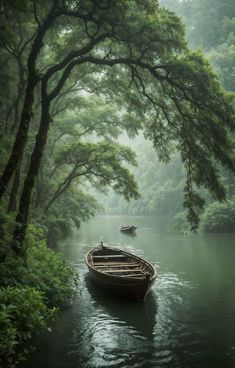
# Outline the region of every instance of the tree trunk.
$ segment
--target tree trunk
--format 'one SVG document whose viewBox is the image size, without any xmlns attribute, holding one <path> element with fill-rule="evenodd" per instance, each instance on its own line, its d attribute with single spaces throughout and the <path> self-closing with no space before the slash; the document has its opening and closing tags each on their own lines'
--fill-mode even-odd
<svg viewBox="0 0 235 368">
<path fill-rule="evenodd" d="M 21 160 L 18 164 L 17 168 L 15 172 L 14 182 L 13 183 L 10 195 L 9 203 L 8 208 L 8 213 L 16 211 L 17 205 L 17 196 L 19 191 L 20 183 L 20 182 L 21 162 Z"/>
<path fill-rule="evenodd" d="M 34 208 L 39 208 L 43 207 L 44 197 L 44 188 L 43 183 L 44 185 L 43 176 L 43 167 L 42 162 L 41 164 L 37 180 L 35 187 L 35 199 L 33 204 Z"/>
<path fill-rule="evenodd" d="M 55 2 L 48 16 L 39 28 L 36 36 L 34 40 L 28 60 L 28 77 L 26 90 L 24 102 L 22 111 L 21 120 L 19 125 L 18 130 L 12 150 L 12 152 L 0 179 L 0 199 L 2 198 L 10 181 L 12 176 L 17 168 L 18 162 L 22 159 L 28 136 L 28 131 L 30 122 L 32 115 L 32 111 L 34 99 L 34 90 L 39 80 L 37 74 L 35 66 L 38 55 L 43 45 L 42 41 L 46 32 L 52 23 L 54 19 L 60 15 L 60 12 L 56 13 L 55 10 L 56 2 Z"/>
<path fill-rule="evenodd" d="M 25 250 L 23 245 L 28 221 L 29 210 L 31 202 L 32 193 L 34 186 L 36 178 L 37 178 L 43 153 L 44 148 L 46 143 L 49 126 L 50 122 L 49 109 L 50 104 L 47 102 L 42 105 L 42 112 L 40 125 L 31 159 L 27 175 L 25 179 L 22 193 L 16 218 L 16 228 L 14 233 L 13 244 L 13 248 L 18 256 L 24 256 Z"/>
<path fill-rule="evenodd" d="M 0 182 L 0 199 L 3 196 L 9 183 L 11 178 L 17 167 L 18 163 L 22 158 L 25 146 L 27 141 L 28 129 L 30 121 L 32 114 L 32 108 L 34 97 L 34 88 L 36 84 L 36 80 L 35 77 L 31 77 L 31 78 L 28 82 L 23 110 L 20 124 L 15 140 L 11 155 L 1 177 Z"/>
<path fill-rule="evenodd" d="M 25 91 L 25 83 L 26 85 L 25 78 L 25 73 L 23 65 L 22 65 L 20 57 L 18 55 L 18 58 L 16 59 L 18 67 L 19 80 L 18 82 L 17 95 L 15 100 L 14 109 L 14 118 L 13 123 L 9 129 L 11 134 L 14 134 L 17 128 L 17 126 L 19 122 L 20 115 L 19 110 L 20 112 L 20 106 L 22 102 L 22 91 Z"/>
</svg>

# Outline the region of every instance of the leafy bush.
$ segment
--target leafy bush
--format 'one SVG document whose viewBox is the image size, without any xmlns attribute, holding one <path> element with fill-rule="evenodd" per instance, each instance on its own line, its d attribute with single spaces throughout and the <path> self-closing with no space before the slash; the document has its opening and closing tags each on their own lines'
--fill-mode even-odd
<svg viewBox="0 0 235 368">
<path fill-rule="evenodd" d="M 174 216 L 173 221 L 169 226 L 168 228 L 169 230 L 174 232 L 178 232 L 184 235 L 188 235 L 191 232 L 189 223 L 188 222 L 186 216 L 187 216 L 185 211 L 181 211 L 181 212 Z"/>
<path fill-rule="evenodd" d="M 27 234 L 26 244 L 27 254 L 27 258 L 23 259 L 15 256 L 10 247 L 10 241 L 6 241 L 4 245 L 4 261 L 0 262 L 0 367 L 4 364 L 5 367 L 13 368 L 26 353 L 18 353 L 22 343 L 30 339 L 32 335 L 45 328 L 55 314 L 55 307 L 66 306 L 71 303 L 76 293 L 76 288 L 78 280 L 75 272 L 70 266 L 65 263 L 60 255 L 47 247 L 44 237 L 44 230 L 34 225 L 30 225 Z M 4 226 L 8 226 L 11 222 L 6 219 Z"/>
<path fill-rule="evenodd" d="M 0 287 L 7 286 L 16 286 L 21 284 L 25 274 L 27 272 L 24 261 L 22 258 L 15 258 L 10 250 L 8 254 L 5 258 L 4 262 L 0 262 Z"/>
<path fill-rule="evenodd" d="M 0 362 L 5 366 L 15 367 L 19 360 L 23 359 L 23 354 L 18 352 L 18 346 L 32 337 L 32 334 L 46 328 L 48 323 L 52 320 L 54 315 L 55 315 L 56 309 L 47 307 L 42 293 L 32 288 L 26 286 L 14 287 L 9 286 L 5 288 L 0 288 Z"/>
<path fill-rule="evenodd" d="M 208 232 L 235 232 L 235 196 L 223 203 L 214 202 L 207 207 L 203 216 L 201 226 L 203 231 Z"/>
<path fill-rule="evenodd" d="M 31 247 L 36 247 L 40 241 L 44 241 L 46 237 L 46 235 L 47 229 L 41 225 L 35 224 L 29 224 L 27 228 L 25 243 L 26 249 L 33 248 Z"/>
<path fill-rule="evenodd" d="M 48 230 L 47 235 L 47 239 L 49 243 L 49 244 L 54 245 L 60 240 L 67 238 L 72 232 L 72 227 L 71 220 L 67 219 L 59 218 L 53 218 L 53 216 L 49 216 L 49 220 L 47 226 Z"/>
<path fill-rule="evenodd" d="M 43 238 L 45 230 L 34 225 L 30 225 L 27 234 L 26 244 L 27 254 L 27 259 L 25 260 L 19 257 L 15 257 L 15 254 L 11 251 L 10 242 L 6 242 L 5 245 L 4 262 L 0 262 L 0 287 L 7 286 L 27 285 L 41 291 L 45 297 L 48 305 L 57 306 L 62 306 L 70 304 L 75 295 L 75 290 L 77 285 L 78 279 L 77 275 L 73 269 L 63 260 L 61 255 L 48 248 L 46 242 Z"/>
<path fill-rule="evenodd" d="M 74 270 L 67 264 L 63 261 L 61 255 L 46 247 L 45 241 L 40 241 L 37 247 L 29 247 L 27 255 L 27 271 L 24 276 L 23 279 L 24 284 L 34 287 L 41 291 L 45 296 L 49 305 L 58 306 L 62 306 L 70 304 L 75 295 L 75 289 L 77 285 L 78 277 Z"/>
</svg>

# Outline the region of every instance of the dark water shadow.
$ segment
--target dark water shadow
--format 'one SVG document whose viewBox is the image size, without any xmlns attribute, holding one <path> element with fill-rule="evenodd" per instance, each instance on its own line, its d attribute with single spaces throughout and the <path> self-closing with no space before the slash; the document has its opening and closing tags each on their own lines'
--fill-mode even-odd
<svg viewBox="0 0 235 368">
<path fill-rule="evenodd" d="M 149 340 L 153 340 L 153 332 L 156 324 L 157 308 L 157 297 L 151 290 L 146 298 L 145 302 L 137 302 L 124 299 L 119 297 L 114 293 L 106 291 L 93 280 L 93 279 L 88 272 L 84 277 L 85 284 L 89 293 L 94 301 L 104 308 L 109 314 L 123 322 L 128 326 L 135 329 L 139 333 L 144 337 Z"/>
<path fill-rule="evenodd" d="M 129 237 L 133 237 L 133 238 L 137 236 L 136 232 L 132 232 L 132 233 L 125 232 L 120 230 L 121 231 L 119 232 L 125 236 Z"/>
</svg>

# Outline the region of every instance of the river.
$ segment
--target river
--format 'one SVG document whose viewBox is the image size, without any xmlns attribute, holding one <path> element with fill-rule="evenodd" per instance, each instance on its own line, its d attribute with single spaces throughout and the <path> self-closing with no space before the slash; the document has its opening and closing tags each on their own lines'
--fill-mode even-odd
<svg viewBox="0 0 235 368">
<path fill-rule="evenodd" d="M 37 348 L 34 352 L 29 354 L 27 361 L 21 364 L 19 368 L 103 368 L 107 367 L 122 368 L 228 368 L 235 367 L 235 234 L 195 234 L 184 236 L 166 233 L 164 224 L 151 217 L 107 217 L 95 217 L 61 245 L 65 259 L 75 267 L 81 279 L 76 303 L 62 313 L 53 325 L 51 333 L 44 333 L 35 341 Z M 145 303 L 137 303 L 115 300 L 96 289 L 87 274 L 84 258 L 87 251 L 99 244 L 101 239 L 107 245 L 117 245 L 154 263 L 158 273 L 158 277 Z M 137 226 L 136 236 L 129 236 L 120 232 L 118 227 L 125 224 L 133 224 Z"/>
</svg>

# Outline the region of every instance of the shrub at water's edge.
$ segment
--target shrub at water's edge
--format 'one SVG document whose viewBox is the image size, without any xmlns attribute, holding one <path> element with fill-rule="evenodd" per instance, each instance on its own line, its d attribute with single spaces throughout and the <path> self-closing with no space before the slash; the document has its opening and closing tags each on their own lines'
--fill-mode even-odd
<svg viewBox="0 0 235 368">
<path fill-rule="evenodd" d="M 24 343 L 44 329 L 48 328 L 49 324 L 55 316 L 58 309 L 71 304 L 76 294 L 76 289 L 78 278 L 74 270 L 62 259 L 61 255 L 48 248 L 44 239 L 42 230 L 31 225 L 29 228 L 27 239 L 28 244 L 27 249 L 27 256 L 26 260 L 15 257 L 10 248 L 10 242 L 5 241 L 4 254 L 2 254 L 3 261 L 0 264 L 0 366 L 13 368 L 22 360 L 27 353 L 27 350 L 22 348 Z M 6 219 L 4 227 L 8 227 L 7 223 L 10 219 Z"/>
<path fill-rule="evenodd" d="M 46 247 L 45 241 L 40 241 L 37 247 L 28 248 L 27 271 L 24 278 L 24 283 L 34 287 L 41 291 L 45 296 L 48 305 L 62 307 L 72 303 L 74 296 L 74 292 L 77 285 L 77 276 L 74 271 L 62 258 L 59 254 Z"/>
<path fill-rule="evenodd" d="M 235 196 L 231 196 L 231 198 L 221 203 L 217 202 L 209 203 L 206 208 L 201 218 L 201 222 L 199 230 L 205 233 L 235 233 Z M 179 232 L 185 235 L 191 233 L 190 228 L 188 223 L 186 220 L 186 215 L 183 211 L 174 216 L 173 223 L 169 224 L 168 230 L 173 231 Z"/>
<path fill-rule="evenodd" d="M 47 327 L 48 323 L 51 321 L 55 314 L 56 310 L 55 308 L 49 308 L 46 304 L 43 294 L 34 288 L 20 285 L 16 287 L 9 286 L 0 288 L 0 364 L 6 367 L 15 367 L 19 361 L 23 359 L 28 350 L 22 352 L 18 351 L 20 346 L 32 337 L 32 335 Z"/>
<path fill-rule="evenodd" d="M 202 219 L 201 227 L 204 232 L 233 233 L 235 232 L 235 195 L 231 199 L 221 203 L 214 202 L 207 207 Z"/>
</svg>

